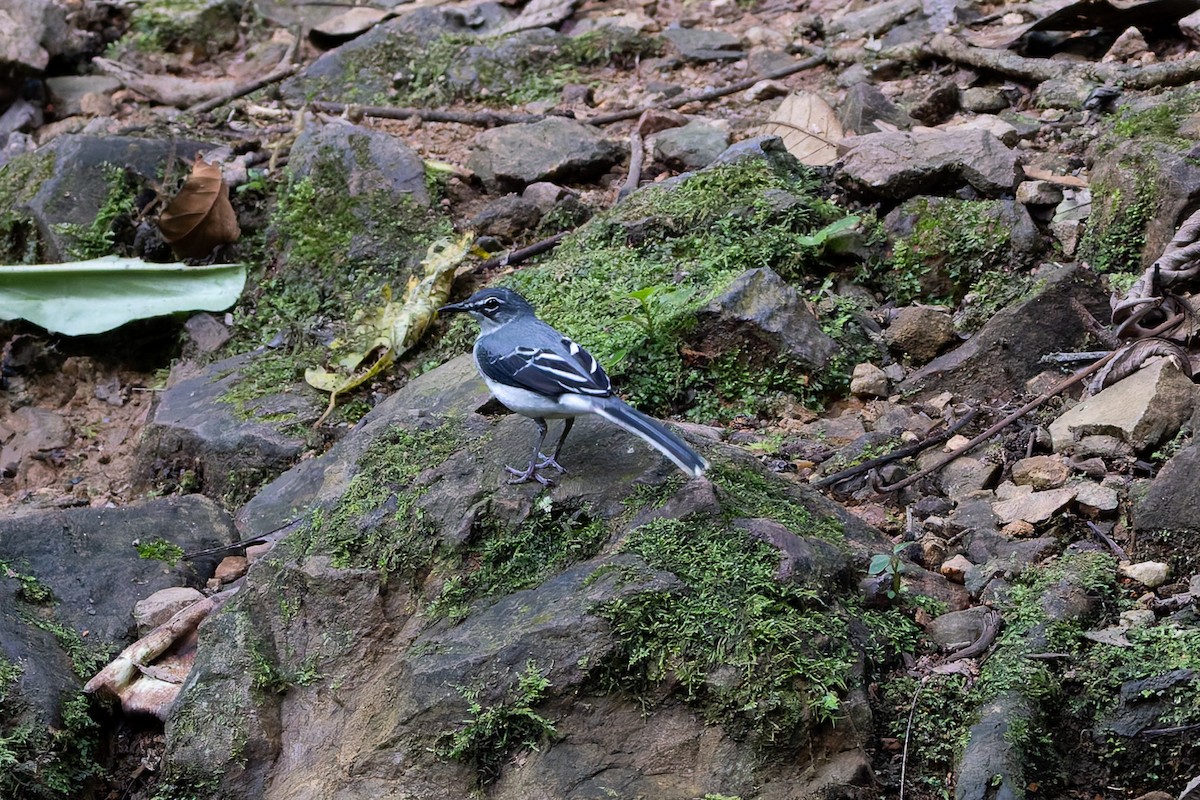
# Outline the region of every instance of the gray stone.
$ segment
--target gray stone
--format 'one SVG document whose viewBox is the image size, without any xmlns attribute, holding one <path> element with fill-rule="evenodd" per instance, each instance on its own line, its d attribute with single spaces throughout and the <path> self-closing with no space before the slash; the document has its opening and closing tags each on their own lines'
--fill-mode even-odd
<svg viewBox="0 0 1200 800">
<path fill-rule="evenodd" d="M 1134 137 L 1123 140 L 1112 149 L 1098 154 L 1089 176 L 1092 204 L 1088 227 L 1122 225 L 1140 223 L 1141 227 L 1129 231 L 1134 236 L 1144 234 L 1139 263 L 1097 263 L 1097 237 L 1086 239 L 1081 253 L 1100 269 L 1136 271 L 1149 267 L 1162 253 L 1175 234 L 1177 223 L 1191 213 L 1187 198 L 1200 193 L 1200 166 L 1183 152 L 1148 137 Z M 1163 94 L 1158 103 L 1175 102 L 1173 94 Z M 1153 212 L 1143 210 L 1146 203 L 1152 204 Z"/>
<path fill-rule="evenodd" d="M 746 531 L 753 538 L 766 542 L 779 551 L 780 561 L 776 576 L 779 581 L 815 587 L 846 576 L 850 567 L 847 555 L 830 543 L 814 537 L 801 536 L 782 524 L 771 519 L 762 518 L 734 519 L 732 525 Z"/>
<path fill-rule="evenodd" d="M 519 190 L 529 184 L 541 181 L 567 181 L 587 179 L 603 173 L 619 159 L 619 146 L 604 137 L 592 126 L 558 117 L 551 117 L 536 123 L 511 125 L 485 131 L 477 135 L 467 165 L 490 191 Z"/>
<path fill-rule="evenodd" d="M 601 613 L 606 603 L 678 593 L 679 579 L 627 553 L 584 560 L 551 573 L 534 586 L 475 601 L 456 623 L 424 612 L 447 575 L 438 568 L 447 551 L 384 580 L 378 568 L 335 568 L 327 555 L 285 544 L 251 568 L 237 597 L 202 626 L 196 664 L 167 723 L 167 765 L 214 778 L 214 791 L 231 800 L 304 794 L 377 796 L 399 792 L 434 800 L 469 797 L 479 777 L 472 766 L 434 756 L 437 745 L 472 717 L 465 689 L 486 709 L 506 701 L 531 665 L 549 681 L 535 712 L 553 720 L 560 737 L 497 767 L 489 793 L 498 798 L 566 795 L 614 785 L 623 796 L 694 797 L 697 774 L 705 787 L 745 795 L 771 784 L 819 794 L 827 779 L 807 773 L 806 763 L 763 764 L 752 747 L 673 702 L 649 710 L 619 693 L 596 693 L 596 676 L 619 650 L 617 632 Z M 295 517 L 297 508 L 329 508 L 342 498 L 363 454 L 398 430 L 412 433 L 450 426 L 465 446 L 447 457 L 431 459 L 409 488 L 420 489 L 412 513 L 421 526 L 421 537 L 453 549 L 492 530 L 511 529 L 553 513 L 571 525 L 580 512 L 612 525 L 618 537 L 627 531 L 628 498 L 641 485 L 659 486 L 676 471 L 667 461 L 615 427 L 587 417 L 576 425 L 562 460 L 572 468 L 551 491 L 507 484 L 504 465 L 527 457 L 532 423 L 516 415 L 484 417 L 486 389 L 467 354 L 416 378 L 371 411 L 353 431 L 322 456 L 302 462 L 260 493 L 239 515 L 247 533 L 268 531 Z M 780 481 L 779 488 L 819 514 L 836 513 L 845 526 L 853 559 L 886 546 L 886 540 L 804 487 Z M 825 563 L 839 573 L 850 561 L 839 547 L 808 542 L 794 553 L 795 579 L 816 580 Z M 247 678 L 265 658 L 285 676 L 315 663 L 322 674 L 314 685 L 290 685 L 285 695 L 257 690 Z M 698 477 L 675 496 L 677 513 L 706 514 L 721 511 L 712 483 Z M 384 488 L 378 508 L 352 506 L 346 524 L 365 533 L 397 513 Z M 847 755 L 836 777 L 844 782 L 853 771 L 856 736 L 824 743 Z M 741 469 L 758 470 L 754 459 L 726 446 L 721 452 Z M 352 766 L 345 770 L 328 770 L 330 757 Z M 728 677 L 717 671 L 707 677 L 714 688 Z M 670 762 L 667 774 L 653 765 Z"/>
<path fill-rule="evenodd" d="M 1134 506 L 1133 521 L 1135 529 L 1140 532 L 1160 531 L 1186 531 L 1192 533 L 1200 532 L 1200 504 L 1195 499 L 1200 496 L 1200 443 L 1193 443 L 1169 459 L 1153 480 L 1145 494 Z"/>
<path fill-rule="evenodd" d="M 1000 465 L 981 459 L 963 456 L 946 465 L 939 473 L 938 480 L 943 491 L 950 497 L 957 497 L 984 489 L 994 484 L 1000 472 Z"/>
<path fill-rule="evenodd" d="M 871 397 L 880 398 L 888 396 L 889 386 L 888 378 L 885 372 L 877 366 L 868 362 L 856 364 L 853 371 L 850 386 L 851 393 L 860 397 Z"/>
<path fill-rule="evenodd" d="M 921 0 L 884 0 L 831 17 L 825 22 L 825 31 L 827 35 L 849 40 L 860 38 L 877 37 L 885 33 L 907 18 L 921 14 L 923 10 Z"/>
<path fill-rule="evenodd" d="M 145 27 L 154 29 L 158 33 L 157 46 L 171 52 L 182 52 L 187 48 L 203 54 L 213 55 L 236 44 L 239 37 L 239 24 L 246 5 L 245 0 L 194 0 L 185 4 L 176 3 L 169 0 L 148 0 L 132 10 L 132 25 L 139 29 Z M 163 23 L 164 18 L 171 20 L 169 26 Z"/>
<path fill-rule="evenodd" d="M 1110 386 L 1091 398 L 1085 399 L 1055 420 L 1049 427 L 1056 452 L 1071 451 L 1077 441 L 1084 437 L 1094 435 L 1114 436 L 1127 443 L 1137 452 L 1143 452 L 1173 437 L 1191 417 L 1195 403 L 1195 385 L 1170 359 L 1153 359 L 1135 373 Z"/>
<path fill-rule="evenodd" d="M 561 186 L 550 182 L 537 182 L 527 185 L 522 192 L 521 197 L 535 206 L 543 215 L 548 213 L 567 197 L 574 197 L 573 193 Z"/>
<path fill-rule="evenodd" d="M 867 134 L 843 139 L 839 149 L 844 153 L 838 179 L 846 188 L 869 196 L 895 200 L 967 184 L 985 196 L 1002 196 L 1012 192 L 1017 182 L 1017 154 L 986 131 L 946 132 L 932 129 L 910 132 L 891 132 Z"/>
<path fill-rule="evenodd" d="M 246 354 L 211 364 L 197 374 L 168 387 L 161 395 L 138 446 L 140 471 L 138 481 L 145 486 L 177 480 L 181 471 L 193 471 L 203 493 L 218 499 L 244 499 L 251 490 L 290 467 L 308 445 L 302 436 L 284 431 L 302 422 L 316 420 L 323 401 L 300 383 L 279 387 L 276 392 L 245 404 L 241 409 L 224 398 L 255 365 L 254 355 Z"/>
<path fill-rule="evenodd" d="M 54 105 L 55 114 L 59 118 L 85 113 L 84 100 L 88 95 L 110 95 L 123 85 L 117 79 L 107 76 L 84 75 L 86 76 L 61 76 L 46 78 L 46 85 Z"/>
<path fill-rule="evenodd" d="M 197 559 L 170 568 L 162 562 L 140 558 L 134 544 L 163 538 L 190 552 L 228 543 L 237 537 L 229 516 L 203 497 L 191 496 L 158 499 L 116 508 L 89 508 L 27 513 L 21 516 L 0 518 L 0 561 L 7 567 L 0 571 L 0 657 L 22 668 L 14 688 L 6 687 L 6 702 L 0 712 L 0 726 L 27 724 L 41 731 L 47 726 L 61 727 L 61 705 L 83 687 L 75 668 L 91 668 L 90 662 L 77 665 L 51 630 L 57 625 L 86 644 L 88 652 L 115 652 L 132 642 L 135 631 L 132 610 L 138 601 L 160 589 L 182 584 L 201 585 L 215 566 L 213 559 Z M 30 593 L 30 586 L 49 592 L 45 598 Z M 29 773 L 35 788 L 37 771 Z"/>
<path fill-rule="evenodd" d="M 1028 523 L 1035 524 L 1047 521 L 1069 504 L 1075 497 L 1075 487 L 1063 487 L 1044 491 L 1034 491 L 1014 496 L 996 503 L 993 508 L 1000 523 L 1005 525 L 1016 520 L 1023 520 Z"/>
<path fill-rule="evenodd" d="M 991 611 L 982 605 L 970 608 L 942 614 L 931 620 L 925 629 L 926 636 L 940 646 L 943 651 L 951 651 L 963 648 L 977 640 L 983 632 L 986 618 Z"/>
<path fill-rule="evenodd" d="M 298 178 L 310 177 L 320 163 L 338 162 L 345 174 L 345 191 L 351 198 L 364 196 L 369 193 L 382 192 L 394 198 L 397 204 L 407 198 L 421 206 L 428 206 L 430 202 L 423 160 L 401 140 L 380 131 L 339 121 L 321 126 L 307 125 L 297 137 L 289 156 L 289 167 Z"/>
<path fill-rule="evenodd" d="M 745 56 L 741 42 L 737 37 L 723 31 L 698 28 L 671 27 L 663 31 L 662 35 L 679 53 L 686 60 L 700 62 L 720 60 L 733 60 Z"/>
<path fill-rule="evenodd" d="M 448 34 L 461 36 L 493 34 L 512 17 L 512 12 L 492 1 L 476 4 L 467 14 L 460 8 L 436 7 L 419 8 L 375 25 L 368 32 L 325 53 L 279 86 L 281 93 L 288 101 L 306 103 L 313 97 L 342 102 L 374 102 L 393 88 L 400 63 L 396 54 L 407 57 L 406 45 L 412 47 Z M 309 24 L 308 18 L 299 16 L 291 4 L 269 0 L 257 0 L 256 6 L 283 25 L 290 27 L 301 22 Z"/>
<path fill-rule="evenodd" d="M 961 299 L 970 289 L 974 277 L 987 270 L 1022 270 L 1035 264 L 1042 245 L 1042 238 L 1027 209 L 1010 198 L 966 202 L 954 197 L 932 197 L 921 195 L 902 202 L 885 216 L 884 225 L 893 241 L 903 241 L 914 251 L 922 254 L 920 266 L 914 270 L 922 295 L 931 298 Z M 973 249 L 978 255 L 972 258 L 952 255 L 959 237 L 978 243 Z"/>
<path fill-rule="evenodd" d="M 105 165 L 121 167 L 139 175 L 149 184 L 159 181 L 168 162 L 185 163 L 213 145 L 185 139 L 165 140 L 117 136 L 61 135 L 47 146 L 47 156 L 55 159 L 51 176 L 42 183 L 24 208 L 34 219 L 41 244 L 41 256 L 44 262 L 70 262 L 75 239 L 70 230 L 72 226 L 89 226 L 111 192 Z"/>
<path fill-rule="evenodd" d="M 1096 725 L 1099 735 L 1114 735 L 1133 738 L 1149 727 L 1158 727 L 1160 722 L 1177 707 L 1171 688 L 1197 680 L 1195 672 L 1190 669 L 1174 669 L 1148 678 L 1126 681 L 1120 686 L 1118 706 L 1110 718 Z"/>
<path fill-rule="evenodd" d="M 915 122 L 906 113 L 888 99 L 878 87 L 873 84 L 865 82 L 859 82 L 848 87 L 844 99 L 838 106 L 839 119 L 846 131 L 856 134 L 865 134 L 878 132 L 885 130 L 875 124 L 879 122 L 902 129 L 910 129 Z"/>
<path fill-rule="evenodd" d="M 72 55 L 80 52 L 86 45 L 86 36 L 68 22 L 68 7 L 53 0 L 7 0 L 0 10 L 0 75 L 7 73 L 39 73 L 47 67 L 51 57 Z"/>
<path fill-rule="evenodd" d="M 909 356 L 914 364 L 920 365 L 928 362 L 955 343 L 959 341 L 952 318 L 945 312 L 925 306 L 910 306 L 901 309 L 885 333 L 886 340 L 893 349 Z"/>
<path fill-rule="evenodd" d="M 1109 314 L 1107 297 L 1094 273 L 1068 265 L 1044 275 L 1032 297 L 1017 301 L 998 312 L 968 341 L 909 375 L 898 388 L 900 392 L 917 393 L 923 396 L 945 391 L 976 399 L 992 399 L 1009 393 L 1045 368 L 1039 359 L 1046 353 L 1081 349 L 1089 337 L 1093 318 L 1101 318 Z"/>
<path fill-rule="evenodd" d="M 819 322 L 805 308 L 794 288 L 767 266 L 750 270 L 733 280 L 724 292 L 697 314 L 698 325 L 694 337 L 712 352 L 722 353 L 738 348 L 749 353 L 748 345 L 775 357 L 782 357 L 813 368 L 820 368 L 838 351 L 837 344 L 821 330 Z"/>
<path fill-rule="evenodd" d="M 958 86 L 951 80 L 940 76 L 928 75 L 913 76 L 918 85 L 913 92 L 906 92 L 908 102 L 904 103 L 910 116 L 928 126 L 934 126 L 944 121 L 958 110 L 960 102 Z"/>
<path fill-rule="evenodd" d="M 11 437 L 0 448 L 0 476 L 11 477 L 15 475 L 33 459 L 53 457 L 54 451 L 68 446 L 73 439 L 71 428 L 65 417 L 54 411 L 33 406 L 24 406 L 13 411 L 4 422 Z"/>
<path fill-rule="evenodd" d="M 993 699 L 981 707 L 979 721 L 970 727 L 967 743 L 957 766 L 955 800 L 1017 800 L 1024 797 L 1026 788 L 1025 757 L 1017 731 L 1032 729 L 1036 724 L 1031 704 L 1019 692 L 1010 690 Z"/>
<path fill-rule="evenodd" d="M 205 312 L 192 315 L 186 322 L 185 328 L 191 343 L 194 347 L 197 354 L 208 354 L 216 352 L 231 338 L 232 334 L 228 327 L 211 315 Z"/>
<path fill-rule="evenodd" d="M 134 605 L 133 616 L 139 637 L 146 635 L 154 628 L 166 622 L 176 613 L 202 599 L 204 595 L 196 588 L 184 586 L 176 586 L 159 590 L 140 600 Z"/>
<path fill-rule="evenodd" d="M 761 75 L 770 74 L 793 66 L 798 61 L 795 57 L 775 48 L 758 46 L 751 48 L 747 57 L 748 65 L 752 74 Z M 785 96 L 788 92 L 786 86 L 782 89 Z"/>
<path fill-rule="evenodd" d="M 1046 180 L 1027 180 L 1020 183 L 1016 190 L 1016 200 L 1024 205 L 1045 206 L 1056 206 L 1063 201 L 1063 188 Z"/>
<path fill-rule="evenodd" d="M 960 97 L 962 109 L 975 113 L 996 113 L 1009 107 L 1009 102 L 1002 89 L 995 87 L 971 87 L 962 91 Z"/>
<path fill-rule="evenodd" d="M 667 129 L 657 134 L 654 140 L 653 147 L 654 158 L 676 170 L 693 170 L 703 168 L 711 163 L 726 150 L 730 139 L 727 133 L 704 121 L 694 120 L 681 127 Z"/>
<path fill-rule="evenodd" d="M 997 115 L 987 114 L 981 114 L 960 122 L 949 122 L 939 126 L 941 130 L 948 132 L 958 132 L 972 130 L 983 130 L 993 135 L 1007 146 L 1014 147 L 1018 144 L 1021 138 L 1019 129 L 1005 119 Z"/>
<path fill-rule="evenodd" d="M 480 211 L 472 217 L 468 224 L 469 228 L 478 234 L 493 236 L 505 242 L 510 242 L 531 235 L 543 215 L 536 204 L 515 194 L 508 194 L 490 202 Z"/>
<path fill-rule="evenodd" d="M 1070 468 L 1062 458 L 1048 455 L 1038 455 L 1022 459 L 1013 463 L 1011 470 L 1013 483 L 1020 485 L 1029 485 L 1035 490 L 1055 489 L 1064 485 L 1070 476 Z"/>
<path fill-rule="evenodd" d="M 1171 574 L 1170 565 L 1163 562 L 1150 561 L 1133 563 L 1122 563 L 1118 565 L 1118 575 L 1137 581 L 1147 588 L 1155 589 L 1165 584 L 1170 580 Z"/>
<path fill-rule="evenodd" d="M 1115 513 L 1119 509 L 1120 501 L 1118 493 L 1111 487 L 1089 481 L 1085 481 L 1076 485 L 1075 504 L 1083 515 L 1092 517 L 1109 516 Z"/>
</svg>

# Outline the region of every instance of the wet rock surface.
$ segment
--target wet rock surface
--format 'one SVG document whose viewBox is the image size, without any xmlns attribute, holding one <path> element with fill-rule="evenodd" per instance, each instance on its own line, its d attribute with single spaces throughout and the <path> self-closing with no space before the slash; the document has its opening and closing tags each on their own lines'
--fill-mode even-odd
<svg viewBox="0 0 1200 800">
<path fill-rule="evenodd" d="M 0 795 L 168 797 L 696 797 L 789 798 L 1086 796 L 1194 787 L 1196 682 L 1188 654 L 1199 647 L 1191 341 L 1167 327 L 1166 360 L 1137 363 L 1117 352 L 1107 388 L 1087 397 L 1073 384 L 1005 426 L 983 431 L 1142 331 L 1188 317 L 1187 213 L 1195 201 L 1195 106 L 1187 36 L 1178 5 L 1152 4 L 1141 32 L 1084 4 L 1047 17 L 1030 8 L 960 9 L 900 0 L 851 9 L 762 4 L 499 4 L 351 10 L 258 1 L 259 25 L 239 3 L 208 2 L 181 15 L 158 1 L 132 8 L 23 1 L 0 13 L 0 249 L 13 264 L 71 260 L 88 248 L 171 260 L 157 217 L 203 150 L 218 169 L 244 237 L 192 265 L 242 260 L 250 277 L 234 308 L 153 321 L 107 336 L 77 341 L 10 321 L 0 332 Z M 545 317 L 597 355 L 628 402 L 662 419 L 714 464 L 702 478 L 686 479 L 639 441 L 592 417 L 573 426 L 554 487 L 508 485 L 506 467 L 528 463 L 536 426 L 490 400 L 466 352 L 475 328 L 433 318 L 434 308 L 497 282 L 525 291 Z M 153 688 L 136 693 L 79 692 L 107 659 L 121 678 Z M 332 397 L 300 382 L 317 366 L 354 377 Z M 152 556 L 217 549 L 176 566 L 140 557 L 134 539 Z M 103 773 L 80 753 L 113 753 Z M 123 728 L 119 708 L 147 725 Z"/>
</svg>

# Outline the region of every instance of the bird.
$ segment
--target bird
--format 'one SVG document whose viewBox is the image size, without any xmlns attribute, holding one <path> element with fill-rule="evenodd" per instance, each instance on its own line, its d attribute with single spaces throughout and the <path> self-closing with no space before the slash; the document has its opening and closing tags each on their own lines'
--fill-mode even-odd
<svg viewBox="0 0 1200 800">
<path fill-rule="evenodd" d="M 628 405 L 614 394 L 609 377 L 595 358 L 577 343 L 538 318 L 532 305 L 519 293 L 505 286 L 482 289 L 463 301 L 442 306 L 438 313 L 467 312 L 479 323 L 480 331 L 473 348 L 474 364 L 494 397 L 509 410 L 532 419 L 538 427 L 537 441 L 528 464 L 523 470 L 506 465 L 512 485 L 534 481 L 550 487 L 555 482 L 541 472 L 551 467 L 563 475 L 567 471 L 558 461 L 565 441 L 578 415 L 597 415 L 645 441 L 690 476 L 699 476 L 710 466 L 706 460 L 659 423 Z M 548 430 L 547 419 L 564 419 L 563 429 L 549 458 L 541 452 Z"/>
</svg>

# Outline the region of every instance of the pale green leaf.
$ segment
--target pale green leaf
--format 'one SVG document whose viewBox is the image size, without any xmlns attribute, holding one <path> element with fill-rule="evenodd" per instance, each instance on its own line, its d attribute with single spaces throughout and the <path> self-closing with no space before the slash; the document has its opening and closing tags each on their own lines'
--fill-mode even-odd
<svg viewBox="0 0 1200 800">
<path fill-rule="evenodd" d="M 87 261 L 31 266 L 0 266 L 0 320 L 24 319 L 51 331 L 73 336 L 108 331 L 130 321 L 184 311 L 220 311 L 232 306 L 239 298 L 246 280 L 246 267 L 240 264 L 189 266 L 177 263 L 155 264 L 138 259 L 110 256 Z"/>
</svg>

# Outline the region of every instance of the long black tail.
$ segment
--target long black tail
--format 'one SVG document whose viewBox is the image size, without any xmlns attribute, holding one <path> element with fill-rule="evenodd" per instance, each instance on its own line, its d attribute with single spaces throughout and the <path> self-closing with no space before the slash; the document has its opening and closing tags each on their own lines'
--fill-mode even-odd
<svg viewBox="0 0 1200 800">
<path fill-rule="evenodd" d="M 645 441 L 668 458 L 683 471 L 695 477 L 700 475 L 709 467 L 709 463 L 678 437 L 658 423 L 619 400 L 609 397 L 597 403 L 594 412 L 598 415 Z"/>
</svg>

